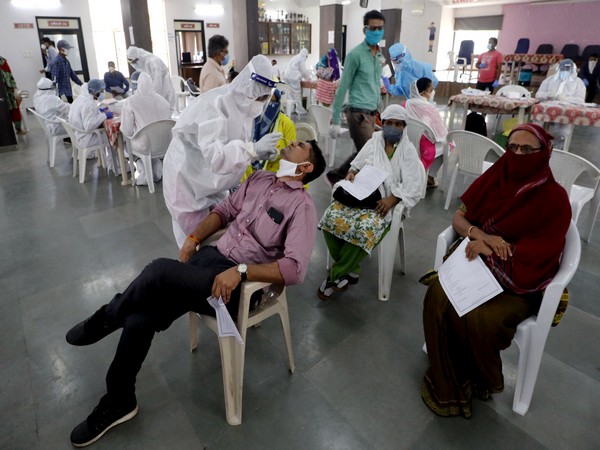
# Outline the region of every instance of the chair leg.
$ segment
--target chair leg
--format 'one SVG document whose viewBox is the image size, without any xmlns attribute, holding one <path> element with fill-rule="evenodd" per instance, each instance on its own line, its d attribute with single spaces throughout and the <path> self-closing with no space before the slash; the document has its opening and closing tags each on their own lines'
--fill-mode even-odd
<svg viewBox="0 0 600 450">
<path fill-rule="evenodd" d="M 221 355 L 226 415 L 228 424 L 233 425 L 240 425 L 242 421 L 242 405 L 245 344 L 239 344 L 234 337 L 218 337 Z"/>
<path fill-rule="evenodd" d="M 592 201 L 590 205 L 590 209 L 588 217 L 584 225 L 582 235 L 584 240 L 589 243 L 590 241 L 593 229 L 600 206 L 600 193 L 596 193 L 596 194 Z"/>
<path fill-rule="evenodd" d="M 406 261 L 405 242 L 404 229 L 403 224 L 402 224 L 399 231 L 398 242 L 398 247 L 400 254 L 400 259 L 401 265 L 400 269 L 402 274 L 406 274 Z"/>
<path fill-rule="evenodd" d="M 279 314 L 283 330 L 284 336 L 285 341 L 288 353 L 288 357 L 289 367 L 290 373 L 294 373 L 295 369 L 295 365 L 292 346 L 291 335 L 291 331 L 289 319 L 289 315 L 286 297 L 285 296 L 285 292 L 281 292 L 279 301 L 281 308 Z"/>
<path fill-rule="evenodd" d="M 327 139 L 331 141 L 331 146 L 329 156 L 329 167 L 332 167 L 334 164 L 336 147 L 337 139 L 333 139 L 329 138 Z"/>
<path fill-rule="evenodd" d="M 450 183 L 448 190 L 445 204 L 444 209 L 448 210 L 453 193 L 454 185 L 456 180 L 458 169 L 458 164 L 453 171 Z"/>
<path fill-rule="evenodd" d="M 72 142 L 72 151 L 73 171 L 73 177 L 77 177 L 78 159 L 78 150 L 74 142 Z"/>
<path fill-rule="evenodd" d="M 197 348 L 198 342 L 198 334 L 199 318 L 196 312 L 188 312 L 189 326 L 189 344 L 190 352 L 193 352 Z"/>
<path fill-rule="evenodd" d="M 55 166 L 55 157 L 57 142 L 59 138 L 57 137 L 51 137 L 49 141 L 49 150 L 48 159 L 49 167 L 52 167 L 51 168 Z"/>
<path fill-rule="evenodd" d="M 155 188 L 153 179 L 152 160 L 150 156 L 145 155 L 141 157 L 141 158 L 145 167 L 146 172 L 149 191 L 150 193 L 154 193 L 155 192 Z"/>
<path fill-rule="evenodd" d="M 79 166 L 79 183 L 82 184 L 85 182 L 87 156 L 83 150 L 79 150 L 78 154 Z"/>
<path fill-rule="evenodd" d="M 541 362 L 545 340 L 542 342 L 536 342 L 536 337 L 530 327 L 523 329 L 518 329 L 515 338 L 520 350 L 519 363 L 516 380 L 515 391 L 513 402 L 513 411 L 523 416 L 528 411 L 535 386 Z"/>
</svg>

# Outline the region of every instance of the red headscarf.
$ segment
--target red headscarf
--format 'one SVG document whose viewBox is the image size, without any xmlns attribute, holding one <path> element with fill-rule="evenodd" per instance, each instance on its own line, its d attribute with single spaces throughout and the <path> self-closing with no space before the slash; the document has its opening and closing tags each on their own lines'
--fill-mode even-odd
<svg viewBox="0 0 600 450">
<path fill-rule="evenodd" d="M 520 294 L 542 291 L 552 279 L 557 271 L 571 217 L 571 211 L 567 193 L 554 179 L 549 164 L 553 137 L 540 126 L 533 124 L 523 124 L 514 128 L 509 135 L 509 139 L 516 131 L 526 131 L 534 135 L 540 143 L 541 151 L 527 155 L 521 155 L 508 151 L 488 170 L 476 180 L 461 198 L 467 208 L 466 219 L 489 234 L 499 236 L 514 246 L 512 256 L 504 262 L 494 255 L 486 258 L 486 263 L 501 284 L 511 291 Z"/>
</svg>

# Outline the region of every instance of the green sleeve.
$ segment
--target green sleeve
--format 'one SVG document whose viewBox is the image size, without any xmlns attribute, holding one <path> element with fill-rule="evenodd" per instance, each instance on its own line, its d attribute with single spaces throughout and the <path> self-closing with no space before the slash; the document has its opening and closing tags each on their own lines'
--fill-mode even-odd
<svg viewBox="0 0 600 450">
<path fill-rule="evenodd" d="M 358 59 L 355 53 L 351 52 L 347 56 L 341 81 L 337 89 L 335 99 L 333 105 L 333 109 L 332 124 L 339 125 L 341 112 L 347 91 L 348 91 L 354 79 L 354 77 L 358 69 Z"/>
</svg>

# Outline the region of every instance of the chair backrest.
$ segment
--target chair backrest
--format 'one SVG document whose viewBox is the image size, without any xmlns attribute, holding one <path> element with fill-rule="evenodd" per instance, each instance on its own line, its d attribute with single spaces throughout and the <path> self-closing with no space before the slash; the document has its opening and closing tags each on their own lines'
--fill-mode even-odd
<svg viewBox="0 0 600 450">
<path fill-rule="evenodd" d="M 457 57 L 458 58 L 462 58 L 466 59 L 466 64 L 470 64 L 471 62 L 472 57 L 474 49 L 474 41 L 472 40 L 463 40 L 460 45 L 459 50 Z"/>
<path fill-rule="evenodd" d="M 529 38 L 520 38 L 517 43 L 514 53 L 517 54 L 525 54 L 529 51 L 530 42 Z"/>
<path fill-rule="evenodd" d="M 308 109 L 309 113 L 314 119 L 317 126 L 317 131 L 321 134 L 328 135 L 329 131 L 330 123 L 333 113 L 333 110 L 320 105 L 310 105 Z"/>
<path fill-rule="evenodd" d="M 568 44 L 564 45 L 560 53 L 561 54 L 566 58 L 572 59 L 574 62 L 577 58 L 578 60 L 579 52 L 579 46 L 576 44 Z"/>
<path fill-rule="evenodd" d="M 315 140 L 317 139 L 317 133 L 312 126 L 306 123 L 295 123 L 296 131 L 296 136 L 298 141 L 302 141 Z"/>
<path fill-rule="evenodd" d="M 600 45 L 589 45 L 584 48 L 584 49 L 581 56 L 582 61 L 586 62 L 591 54 L 595 54 L 600 55 Z"/>
<path fill-rule="evenodd" d="M 589 187 L 596 191 L 600 183 L 600 169 L 585 159 L 577 155 L 560 150 L 552 150 L 550 161 L 550 166 L 555 179 L 560 185 L 564 187 L 569 195 L 573 185 L 577 180 L 579 185 Z M 589 174 L 589 178 L 583 177 L 579 179 L 583 173 Z"/>
<path fill-rule="evenodd" d="M 452 69 L 455 67 L 456 61 L 456 53 L 452 51 L 447 52 L 449 59 L 449 65 L 448 69 Z"/>
<path fill-rule="evenodd" d="M 71 140 L 71 144 L 76 147 L 78 147 L 77 144 L 77 139 L 75 135 L 75 130 L 82 132 L 80 133 L 85 133 L 81 130 L 78 130 L 71 125 L 70 123 L 65 120 L 61 118 L 57 119 L 63 126 L 68 135 Z"/>
<path fill-rule="evenodd" d="M 146 136 L 149 144 L 149 153 L 151 157 L 160 157 L 165 155 L 172 138 L 172 129 L 177 121 L 167 119 L 151 123 L 139 130 L 131 137 L 125 137 L 128 141 L 140 138 Z M 130 150 L 135 154 L 136 152 L 134 146 L 129 146 Z"/>
<path fill-rule="evenodd" d="M 458 167 L 461 171 L 477 175 L 483 174 L 483 164 L 487 156 L 490 151 L 499 157 L 503 155 L 505 151 L 502 147 L 492 140 L 473 132 L 461 130 L 449 132 L 447 139 L 447 143 L 454 142 L 455 148 L 457 152 L 458 160 Z"/>
<path fill-rule="evenodd" d="M 537 49 L 535 53 L 538 54 L 552 54 L 553 52 L 553 45 L 551 44 L 540 44 Z"/>
<path fill-rule="evenodd" d="M 500 88 L 496 93 L 497 96 L 513 97 L 514 93 L 518 94 L 518 98 L 531 98 L 531 94 L 524 86 L 516 85 L 506 85 Z"/>
<path fill-rule="evenodd" d="M 408 118 L 406 127 L 405 131 L 410 142 L 414 145 L 418 153 L 420 149 L 420 141 L 424 133 L 428 138 L 433 138 L 434 134 L 432 129 L 425 123 L 420 120 L 413 118 Z"/>
<path fill-rule="evenodd" d="M 171 76 L 171 79 L 173 87 L 176 93 L 187 92 L 186 89 L 187 84 L 183 78 L 179 76 L 175 75 L 176 76 Z"/>
<path fill-rule="evenodd" d="M 47 123 L 61 124 L 60 123 L 60 122 L 54 120 L 50 120 L 45 118 L 41 115 L 31 108 L 27 108 L 27 111 L 34 115 L 34 116 L 41 126 L 45 133 L 48 138 L 52 137 L 48 128 Z"/>
</svg>

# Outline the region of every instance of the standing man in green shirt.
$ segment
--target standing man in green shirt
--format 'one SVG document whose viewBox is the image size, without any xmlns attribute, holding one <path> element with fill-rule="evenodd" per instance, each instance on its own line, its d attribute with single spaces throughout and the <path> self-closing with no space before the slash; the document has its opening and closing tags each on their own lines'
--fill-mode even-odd
<svg viewBox="0 0 600 450">
<path fill-rule="evenodd" d="M 380 102 L 380 80 L 385 60 L 377 44 L 383 39 L 385 18 L 380 11 L 373 10 L 366 13 L 363 19 L 365 40 L 349 52 L 346 58 L 342 77 L 333 104 L 333 114 L 330 135 L 333 139 L 337 139 L 340 128 L 340 117 L 346 96 L 349 92 L 348 102 L 344 110 L 349 128 L 350 135 L 355 144 L 356 150 L 341 166 L 327 173 L 327 179 L 332 185 L 341 179 L 345 178 L 352 162 L 358 152 L 371 137 L 374 131 L 375 121 L 375 114 Z"/>
</svg>

